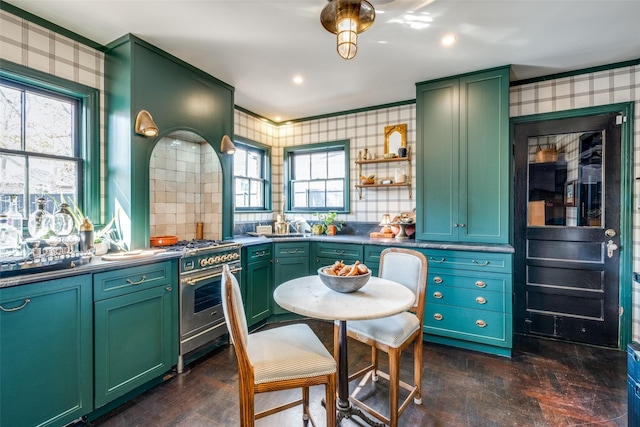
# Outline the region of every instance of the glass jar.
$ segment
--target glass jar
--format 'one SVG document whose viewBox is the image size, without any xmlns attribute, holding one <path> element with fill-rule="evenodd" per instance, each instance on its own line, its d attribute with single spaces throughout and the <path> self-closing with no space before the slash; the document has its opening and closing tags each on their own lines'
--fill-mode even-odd
<svg viewBox="0 0 640 427">
<path fill-rule="evenodd" d="M 403 167 L 396 167 L 395 170 L 394 182 L 398 184 L 403 183 L 405 183 L 407 178 L 406 175 L 406 169 Z"/>
<path fill-rule="evenodd" d="M 74 226 L 74 221 L 73 217 L 70 212 L 68 204 L 64 203 L 60 204 L 60 209 L 53 217 L 53 229 L 57 236 L 66 236 L 70 234 L 73 230 Z"/>
<path fill-rule="evenodd" d="M 37 198 L 37 210 L 32 213 L 29 217 L 28 224 L 28 230 L 31 237 L 39 239 L 46 235 L 51 229 L 53 225 L 53 215 L 45 210 L 45 198 Z"/>
<path fill-rule="evenodd" d="M 16 228 L 22 235 L 21 231 L 23 227 L 23 218 L 22 214 L 18 211 L 18 201 L 16 195 L 11 195 L 9 209 L 5 213 L 7 220 L 8 224 Z"/>
<path fill-rule="evenodd" d="M 6 214 L 0 214 L 0 258 L 4 257 L 13 256 L 19 251 L 20 247 L 20 240 L 18 230 L 14 227 L 8 224 L 8 220 Z"/>
</svg>

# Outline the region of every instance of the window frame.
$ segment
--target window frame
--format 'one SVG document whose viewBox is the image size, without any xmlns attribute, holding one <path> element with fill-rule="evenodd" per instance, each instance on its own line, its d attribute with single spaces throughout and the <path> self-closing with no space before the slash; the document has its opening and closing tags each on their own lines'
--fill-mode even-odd
<svg viewBox="0 0 640 427">
<path fill-rule="evenodd" d="M 294 213 L 298 212 L 302 213 L 309 212 L 334 212 L 342 214 L 346 214 L 350 213 L 350 140 L 346 139 L 327 142 L 299 145 L 283 148 L 283 167 L 284 193 L 286 196 L 285 211 Z M 343 209 L 337 209 L 333 207 L 321 207 L 299 208 L 293 209 L 291 205 L 291 200 L 293 200 L 292 192 L 291 180 L 293 176 L 293 163 L 291 160 L 291 156 L 298 153 L 325 152 L 340 150 L 344 152 L 345 169 L 344 174 L 343 201 Z"/>
<path fill-rule="evenodd" d="M 36 92 L 45 91 L 76 99 L 78 103 L 77 120 L 76 124 L 78 157 L 83 158 L 78 173 L 78 205 L 86 216 L 90 217 L 96 223 L 101 222 L 100 195 L 100 96 L 99 89 L 87 86 L 20 65 L 7 61 L 0 61 L 0 79 L 8 83 L 32 88 Z"/>
<path fill-rule="evenodd" d="M 270 212 L 272 209 L 272 200 L 271 191 L 272 187 L 271 170 L 271 147 L 249 139 L 238 136 L 234 136 L 234 144 L 239 147 L 249 151 L 256 151 L 262 153 L 262 169 L 263 191 L 263 200 L 264 202 L 262 207 L 237 207 L 235 198 L 236 178 L 236 173 L 234 169 L 233 173 L 233 193 L 234 211 L 239 213 L 258 212 Z"/>
</svg>

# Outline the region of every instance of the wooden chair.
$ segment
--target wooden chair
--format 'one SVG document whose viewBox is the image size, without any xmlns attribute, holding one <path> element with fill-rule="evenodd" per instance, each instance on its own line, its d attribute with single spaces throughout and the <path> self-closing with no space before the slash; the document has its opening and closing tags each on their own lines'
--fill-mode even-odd
<svg viewBox="0 0 640 427">
<path fill-rule="evenodd" d="M 240 421 L 242 427 L 253 427 L 255 420 L 302 404 L 303 408 L 303 420 L 310 420 L 309 401 L 309 386 L 324 384 L 327 426 L 336 426 L 336 361 L 307 324 L 296 324 L 284 326 L 255 333 L 249 335 L 239 285 L 226 264 L 223 268 L 222 287 L 223 310 L 235 349 L 238 364 L 239 380 Z M 255 413 L 254 394 L 302 387 L 302 398 L 270 409 Z"/>
<path fill-rule="evenodd" d="M 406 408 L 412 397 L 416 404 L 421 404 L 422 356 L 422 335 L 428 264 L 424 255 L 414 250 L 399 248 L 387 248 L 381 254 L 379 277 L 399 282 L 413 291 L 416 296 L 415 304 L 410 310 L 393 316 L 377 319 L 347 322 L 347 336 L 371 346 L 371 364 L 359 371 L 349 376 L 349 382 L 372 371 L 372 381 L 378 381 L 378 374 L 389 381 L 389 418 L 357 399 L 357 391 L 350 396 L 350 401 L 391 427 L 397 427 L 399 417 Z M 401 352 L 413 344 L 414 377 L 411 385 L 399 379 Z M 378 349 L 389 354 L 389 374 L 378 370 Z M 334 328 L 334 355 L 337 361 L 339 348 L 337 344 L 338 330 L 337 324 Z M 399 406 L 399 386 L 409 391 L 407 398 Z"/>
</svg>

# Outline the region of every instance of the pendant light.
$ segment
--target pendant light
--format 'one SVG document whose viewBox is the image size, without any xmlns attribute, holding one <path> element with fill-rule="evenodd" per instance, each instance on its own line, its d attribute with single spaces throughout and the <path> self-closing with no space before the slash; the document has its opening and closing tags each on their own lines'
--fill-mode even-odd
<svg viewBox="0 0 640 427">
<path fill-rule="evenodd" d="M 327 31 L 337 35 L 337 50 L 339 55 L 346 60 L 352 59 L 356 55 L 357 49 L 357 35 L 371 27 L 375 19 L 375 11 L 371 3 L 365 0 L 330 0 L 328 4 L 324 7 L 321 13 L 320 19 L 323 26 Z"/>
</svg>

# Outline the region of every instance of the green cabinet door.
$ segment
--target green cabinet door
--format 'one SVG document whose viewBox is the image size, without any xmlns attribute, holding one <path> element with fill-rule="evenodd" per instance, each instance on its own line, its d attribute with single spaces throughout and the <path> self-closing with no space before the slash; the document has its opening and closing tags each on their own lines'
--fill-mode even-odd
<svg viewBox="0 0 640 427">
<path fill-rule="evenodd" d="M 172 305 L 177 287 L 170 283 L 95 302 L 95 406 L 98 408 L 146 383 L 159 377 L 171 369 L 173 349 L 176 337 L 172 335 Z"/>
<path fill-rule="evenodd" d="M 274 280 L 272 294 L 277 286 L 289 280 L 309 275 L 309 242 L 289 242 L 285 243 L 274 243 Z M 274 300 L 273 305 L 273 314 L 284 314 L 290 312 L 280 307 Z"/>
<path fill-rule="evenodd" d="M 501 243 L 509 243 L 510 154 L 508 133 L 509 107 L 509 67 L 495 69 L 417 85 L 417 149 L 422 167 L 417 169 L 417 221 L 416 238 L 420 240 Z"/>
<path fill-rule="evenodd" d="M 249 327 L 269 317 L 272 312 L 272 287 L 273 275 L 272 252 L 272 243 L 250 246 L 242 248 L 242 257 L 243 265 L 242 280 L 243 298 L 247 323 Z"/>
<path fill-rule="evenodd" d="M 90 274 L 0 289 L 0 425 L 16 427 L 25 426 L 63 426 L 92 411 L 93 369 L 92 332 L 92 288 Z"/>
</svg>

